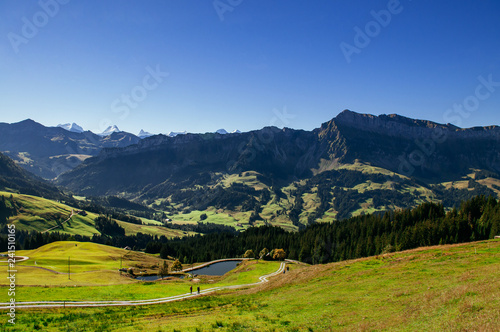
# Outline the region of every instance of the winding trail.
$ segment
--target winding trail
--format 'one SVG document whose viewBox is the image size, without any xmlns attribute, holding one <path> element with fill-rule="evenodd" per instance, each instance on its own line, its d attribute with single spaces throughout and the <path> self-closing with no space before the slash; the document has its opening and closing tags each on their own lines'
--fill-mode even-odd
<svg viewBox="0 0 500 332">
<path fill-rule="evenodd" d="M 125 306 L 133 306 L 158 304 L 182 300 L 212 293 L 222 290 L 231 289 L 235 289 L 260 285 L 269 281 L 269 278 L 283 273 L 285 266 L 285 262 L 281 262 L 279 269 L 276 272 L 259 277 L 259 282 L 249 284 L 226 286 L 210 288 L 202 291 L 198 294 L 194 294 L 188 293 L 180 295 L 168 297 L 143 300 L 119 301 L 47 301 L 25 302 L 16 302 L 15 308 L 18 309 L 41 308 L 56 308 L 79 307 L 102 307 Z M 0 303 L 0 310 L 6 310 L 10 309 L 9 303 Z"/>
<path fill-rule="evenodd" d="M 61 227 L 61 225 L 69 221 L 75 214 L 73 208 L 69 217 L 69 218 L 57 225 L 53 227 L 41 232 L 42 233 L 44 233 L 54 229 L 57 228 Z"/>
</svg>

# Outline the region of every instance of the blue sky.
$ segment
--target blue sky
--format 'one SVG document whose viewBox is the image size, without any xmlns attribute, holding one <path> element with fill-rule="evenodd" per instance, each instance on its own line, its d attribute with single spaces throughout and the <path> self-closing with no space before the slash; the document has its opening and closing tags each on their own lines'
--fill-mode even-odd
<svg viewBox="0 0 500 332">
<path fill-rule="evenodd" d="M 379 115 L 392 113 L 444 123 L 450 122 L 463 127 L 500 124 L 500 1 L 474 1 L 388 0 L 383 1 L 213 0 L 161 0 L 138 1 L 50 0 L 34 1 L 2 0 L 0 7 L 0 122 L 16 122 L 29 118 L 48 126 L 74 121 L 86 129 L 100 133 L 109 123 L 136 134 L 141 128 L 156 134 L 173 131 L 206 132 L 219 129 L 248 131 L 270 125 L 310 130 L 333 118 L 344 109 Z"/>
</svg>

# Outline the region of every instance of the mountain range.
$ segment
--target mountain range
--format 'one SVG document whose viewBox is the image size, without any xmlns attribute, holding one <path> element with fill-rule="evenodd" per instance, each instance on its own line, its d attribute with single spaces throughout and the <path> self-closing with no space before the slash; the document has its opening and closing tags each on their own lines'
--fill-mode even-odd
<svg viewBox="0 0 500 332">
<path fill-rule="evenodd" d="M 57 178 L 57 184 L 84 195 L 117 195 L 148 205 L 158 207 L 172 214 L 211 209 L 229 214 L 236 218 L 247 218 L 265 222 L 284 223 L 292 221 L 295 226 L 325 219 L 339 218 L 362 213 L 409 207 L 428 200 L 441 200 L 450 208 L 460 199 L 465 199 L 474 194 L 496 195 L 500 194 L 500 127 L 494 126 L 464 129 L 423 120 L 416 120 L 393 114 L 376 116 L 346 110 L 314 130 L 310 131 L 271 127 L 239 134 L 187 134 L 175 136 L 156 135 L 126 146 L 102 149 L 99 154 Z"/>
<path fill-rule="evenodd" d="M 45 179 L 52 179 L 61 189 L 87 196 L 118 196 L 174 216 L 199 211 L 211 211 L 237 222 L 243 220 L 253 223 L 272 223 L 294 228 L 321 220 L 334 220 L 364 213 L 412 207 L 429 200 L 440 201 L 449 209 L 461 200 L 479 194 L 499 196 L 500 190 L 500 127 L 493 126 L 464 129 L 451 125 L 407 118 L 395 114 L 375 116 L 345 110 L 318 128 L 310 131 L 271 127 L 243 133 L 228 133 L 224 130 L 202 134 L 178 133 L 151 136 L 143 131 L 141 138 L 112 127 L 108 136 L 101 136 L 88 131 L 81 132 L 76 124 L 47 127 L 30 120 L 12 124 L 0 123 L 0 151 L 4 153 L 3 160 L 12 169 L 9 157 L 26 170 Z M 38 192 L 54 192 L 53 187 L 38 178 L 31 178 L 25 174 L 3 179 L 4 187 L 15 188 L 14 183 L 22 178 L 25 184 L 31 182 L 44 188 Z"/>
<path fill-rule="evenodd" d="M 80 126 L 75 123 L 60 124 L 56 127 L 46 127 L 30 119 L 11 124 L 0 123 L 0 151 L 16 161 L 22 167 L 36 175 L 46 179 L 53 179 L 65 172 L 74 168 L 87 158 L 97 155 L 103 148 L 122 147 L 137 143 L 141 140 L 155 135 L 143 130 L 137 135 L 121 131 L 116 125 L 109 126 L 103 133 L 95 134 L 90 131 L 86 131 Z M 187 134 L 187 132 L 170 132 L 167 136 L 174 136 Z M 223 128 L 217 132 L 221 134 L 227 133 Z"/>
<path fill-rule="evenodd" d="M 32 120 L 28 119 L 17 123 L 9 124 L 0 122 L 0 151 L 14 160 L 25 169 L 36 175 L 46 179 L 52 179 L 64 172 L 72 169 L 77 166 L 85 159 L 98 154 L 103 148 L 122 147 L 137 143 L 141 140 L 137 136 L 123 132 L 115 132 L 108 136 L 99 136 L 89 131 L 79 132 L 78 127 L 74 125 L 62 127 L 46 127 Z"/>
</svg>

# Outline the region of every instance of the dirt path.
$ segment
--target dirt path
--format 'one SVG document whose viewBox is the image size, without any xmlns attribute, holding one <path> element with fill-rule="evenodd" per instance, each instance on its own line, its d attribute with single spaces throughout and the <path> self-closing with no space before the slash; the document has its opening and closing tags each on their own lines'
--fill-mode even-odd
<svg viewBox="0 0 500 332">
<path fill-rule="evenodd" d="M 69 221 L 74 215 L 74 211 L 72 208 L 69 218 L 57 225 L 42 232 L 40 233 L 44 233 L 59 227 L 63 224 Z"/>
<path fill-rule="evenodd" d="M 194 294 L 188 293 L 169 297 L 144 300 L 122 301 L 47 301 L 25 302 L 16 302 L 16 309 L 39 308 L 55 308 L 78 307 L 100 307 L 123 306 L 133 306 L 158 304 L 182 300 L 212 293 L 220 290 L 229 289 L 234 289 L 259 285 L 268 282 L 270 277 L 276 276 L 282 274 L 285 268 L 285 264 L 283 261 L 276 272 L 259 277 L 259 282 L 249 284 L 210 288 L 202 291 L 198 294 Z M 9 303 L 0 303 L 0 310 L 10 310 Z"/>
</svg>

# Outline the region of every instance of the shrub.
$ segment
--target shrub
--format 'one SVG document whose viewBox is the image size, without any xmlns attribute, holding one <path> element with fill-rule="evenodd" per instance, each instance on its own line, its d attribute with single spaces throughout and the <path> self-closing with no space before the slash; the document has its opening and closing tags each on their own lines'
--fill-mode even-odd
<svg viewBox="0 0 500 332">
<path fill-rule="evenodd" d="M 275 260 L 283 261 L 286 257 L 286 252 L 282 249 L 275 249 L 274 251 L 273 258 Z"/>
<path fill-rule="evenodd" d="M 255 256 L 254 252 L 252 251 L 254 250 L 247 250 L 244 255 L 243 257 L 246 258 L 254 258 Z"/>
</svg>

